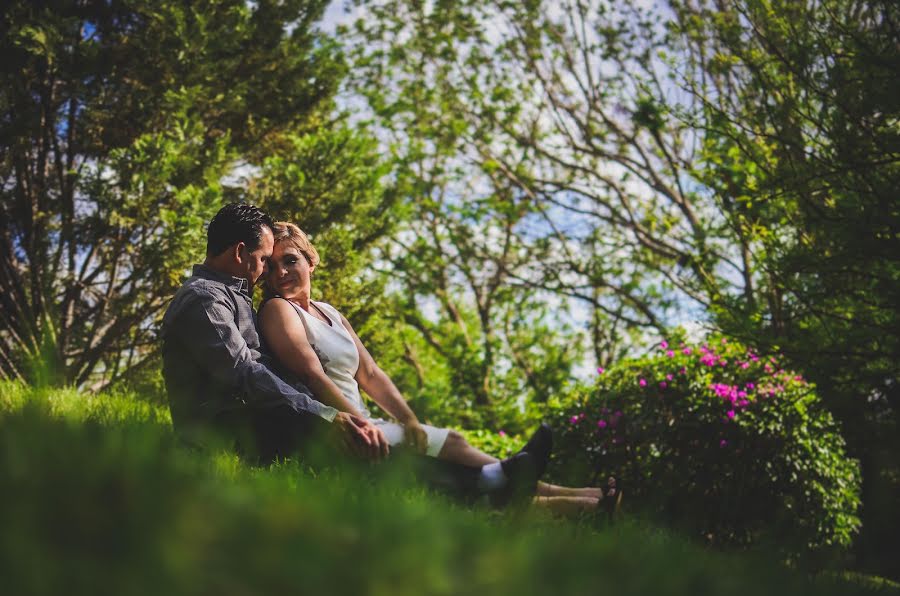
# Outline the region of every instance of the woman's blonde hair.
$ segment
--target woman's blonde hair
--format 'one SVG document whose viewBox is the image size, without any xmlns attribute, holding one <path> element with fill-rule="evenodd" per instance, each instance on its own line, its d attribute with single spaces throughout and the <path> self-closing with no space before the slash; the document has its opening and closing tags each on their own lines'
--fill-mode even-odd
<svg viewBox="0 0 900 596">
<path fill-rule="evenodd" d="M 320 261 L 320 257 L 316 249 L 310 241 L 307 235 L 296 225 L 289 222 L 276 222 L 273 230 L 275 244 L 284 241 L 289 242 L 306 257 L 311 267 L 317 266 Z"/>
</svg>

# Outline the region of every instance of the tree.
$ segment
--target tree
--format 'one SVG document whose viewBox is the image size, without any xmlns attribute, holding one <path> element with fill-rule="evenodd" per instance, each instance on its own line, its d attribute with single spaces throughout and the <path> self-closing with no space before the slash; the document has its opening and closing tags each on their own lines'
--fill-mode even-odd
<svg viewBox="0 0 900 596">
<path fill-rule="evenodd" d="M 510 196 L 527 196 L 544 225 L 518 237 L 525 246 L 551 242 L 558 249 L 526 283 L 585 301 L 602 327 L 617 323 L 627 330 L 661 329 L 689 313 L 768 351 L 779 347 L 796 367 L 817 383 L 826 404 L 844 425 L 851 453 L 862 457 L 866 482 L 880 475 L 865 456 L 890 453 L 898 399 L 898 213 L 894 196 L 898 185 L 897 132 L 898 7 L 889 2 L 784 2 L 757 0 L 659 3 L 650 10 L 603 1 L 422 3 L 399 0 L 365 3 L 371 14 L 355 28 L 366 43 L 360 64 L 376 119 L 389 130 L 406 130 L 413 150 L 423 146 L 499 175 Z M 876 494 L 864 486 L 864 501 Z"/>
<path fill-rule="evenodd" d="M 373 352 L 378 353 L 397 340 L 381 330 L 388 327 L 384 318 L 388 308 L 383 279 L 371 272 L 374 250 L 398 225 L 402 215 L 396 206 L 396 193 L 385 179 L 388 173 L 388 163 L 379 155 L 376 141 L 362 130 L 349 127 L 339 113 L 331 121 L 311 123 L 306 130 L 283 135 L 278 146 L 267 155 L 249 177 L 241 198 L 264 207 L 279 218 L 295 222 L 309 235 L 322 259 L 314 274 L 314 298 L 326 300 L 340 309 Z"/>
<path fill-rule="evenodd" d="M 663 331 L 677 303 L 695 299 L 705 306 L 725 282 L 735 276 L 721 270 L 733 264 L 726 244 L 719 245 L 715 231 L 729 232 L 715 209 L 682 179 L 689 158 L 684 129 L 649 100 L 649 90 L 662 85 L 653 72 L 652 49 L 665 37 L 658 25 L 644 46 L 636 31 L 651 21 L 643 12 L 601 12 L 605 5 L 464 2 L 434 5 L 399 1 L 365 3 L 371 14 L 356 24 L 356 63 L 351 75 L 356 90 L 364 96 L 409 181 L 404 196 L 420 225 L 414 226 L 415 245 L 406 247 L 407 262 L 396 268 L 405 271 L 436 269 L 430 283 L 417 286 L 443 304 L 452 289 L 462 289 L 483 322 L 491 280 L 509 296 L 529 296 L 530 312 L 585 311 L 596 363 L 605 366 L 622 355 L 637 335 Z M 584 37 L 578 23 L 598 13 L 605 26 Z M 490 342 L 483 342 L 476 359 L 484 371 L 492 353 Z M 527 379 L 527 366 L 510 344 L 513 362 Z M 455 229 L 468 229 L 488 250 L 478 246 Z M 573 362 L 587 356 L 571 340 Z M 505 324 L 481 325 L 485 338 Z"/>
<path fill-rule="evenodd" d="M 687 121 L 703 133 L 704 148 L 694 176 L 714 192 L 723 211 L 747 240 L 756 285 L 753 293 L 717 303 L 716 320 L 726 331 L 769 349 L 777 346 L 819 386 L 823 399 L 844 425 L 851 452 L 862 459 L 864 484 L 863 556 L 888 570 L 900 550 L 896 538 L 897 514 L 892 504 L 900 493 L 895 455 L 900 394 L 900 215 L 895 191 L 900 185 L 900 96 L 898 30 L 900 6 L 877 0 L 842 2 L 745 1 L 739 2 L 672 2 L 677 19 L 672 26 L 684 46 L 680 83 L 697 102 Z"/>
<path fill-rule="evenodd" d="M 327 109 L 345 68 L 335 45 L 312 28 L 325 7 L 325 1 L 245 2 L 240 0 L 183 3 L 134 0 L 127 2 L 7 2 L 2 15 L 2 90 L 0 94 L 0 226 L 3 246 L 0 271 L 0 374 L 39 382 L 106 383 L 153 354 L 154 323 L 189 263 L 202 255 L 202 226 L 226 197 L 222 179 L 235 161 L 260 159 L 283 131 L 305 124 L 312 115 Z"/>
<path fill-rule="evenodd" d="M 437 186 L 432 179 L 430 198 L 415 195 L 408 204 L 412 214 L 403 234 L 396 235 L 381 254 L 389 266 L 384 270 L 395 290 L 395 321 L 412 329 L 420 341 L 411 341 L 403 358 L 417 370 L 424 369 L 419 359 L 425 353 L 442 362 L 447 379 L 435 396 L 445 420 L 474 426 L 513 429 L 522 424 L 521 409 L 525 402 L 543 402 L 568 379 L 581 347 L 580 337 L 559 317 L 551 314 L 533 287 L 519 282 L 533 263 L 540 260 L 539 252 L 522 244 L 515 230 L 527 217 L 527 208 L 508 197 L 505 201 L 492 193 L 474 195 L 470 192 L 456 193 L 455 186 Z"/>
</svg>

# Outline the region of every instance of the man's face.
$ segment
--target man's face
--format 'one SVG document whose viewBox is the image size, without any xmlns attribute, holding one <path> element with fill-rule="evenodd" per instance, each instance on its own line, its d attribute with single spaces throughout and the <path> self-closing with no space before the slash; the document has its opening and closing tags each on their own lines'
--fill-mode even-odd
<svg viewBox="0 0 900 596">
<path fill-rule="evenodd" d="M 272 257 L 274 246 L 274 237 L 270 228 L 263 225 L 260 243 L 256 250 L 250 251 L 243 249 L 242 253 L 247 255 L 246 261 L 243 265 L 242 276 L 249 282 L 251 289 L 266 271 L 268 261 Z"/>
</svg>

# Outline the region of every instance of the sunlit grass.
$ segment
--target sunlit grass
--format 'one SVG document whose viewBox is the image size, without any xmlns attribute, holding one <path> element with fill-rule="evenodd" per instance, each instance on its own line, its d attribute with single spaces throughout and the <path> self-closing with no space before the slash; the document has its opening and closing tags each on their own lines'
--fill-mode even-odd
<svg viewBox="0 0 900 596">
<path fill-rule="evenodd" d="M 86 396 L 71 390 L 33 391 L 24 386 L 0 383 L 0 573 L 5 594 L 265 594 L 269 593 L 408 594 L 618 594 L 839 594 L 869 592 L 871 587 L 836 579 L 813 582 L 757 555 L 726 555 L 706 550 L 673 534 L 627 518 L 611 528 L 594 519 L 559 520 L 530 511 L 494 512 L 482 507 L 464 507 L 402 481 L 338 466 L 314 470 L 300 461 L 288 461 L 266 468 L 249 467 L 231 452 L 201 453 L 181 449 L 170 430 L 165 412 L 122 395 Z"/>
</svg>

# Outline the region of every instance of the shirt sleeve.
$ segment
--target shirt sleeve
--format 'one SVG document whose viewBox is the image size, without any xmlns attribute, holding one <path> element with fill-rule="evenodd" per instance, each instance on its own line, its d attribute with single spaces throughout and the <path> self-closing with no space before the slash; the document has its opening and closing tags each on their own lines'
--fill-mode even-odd
<svg viewBox="0 0 900 596">
<path fill-rule="evenodd" d="M 240 389 L 248 403 L 269 403 L 285 400 L 297 411 L 313 414 L 332 422 L 338 411 L 312 398 L 311 394 L 302 392 L 285 382 L 266 366 L 255 359 L 235 322 L 235 313 L 227 302 L 217 300 L 211 295 L 199 294 L 184 307 L 178 318 L 175 331 L 194 359 L 222 384 Z"/>
</svg>

